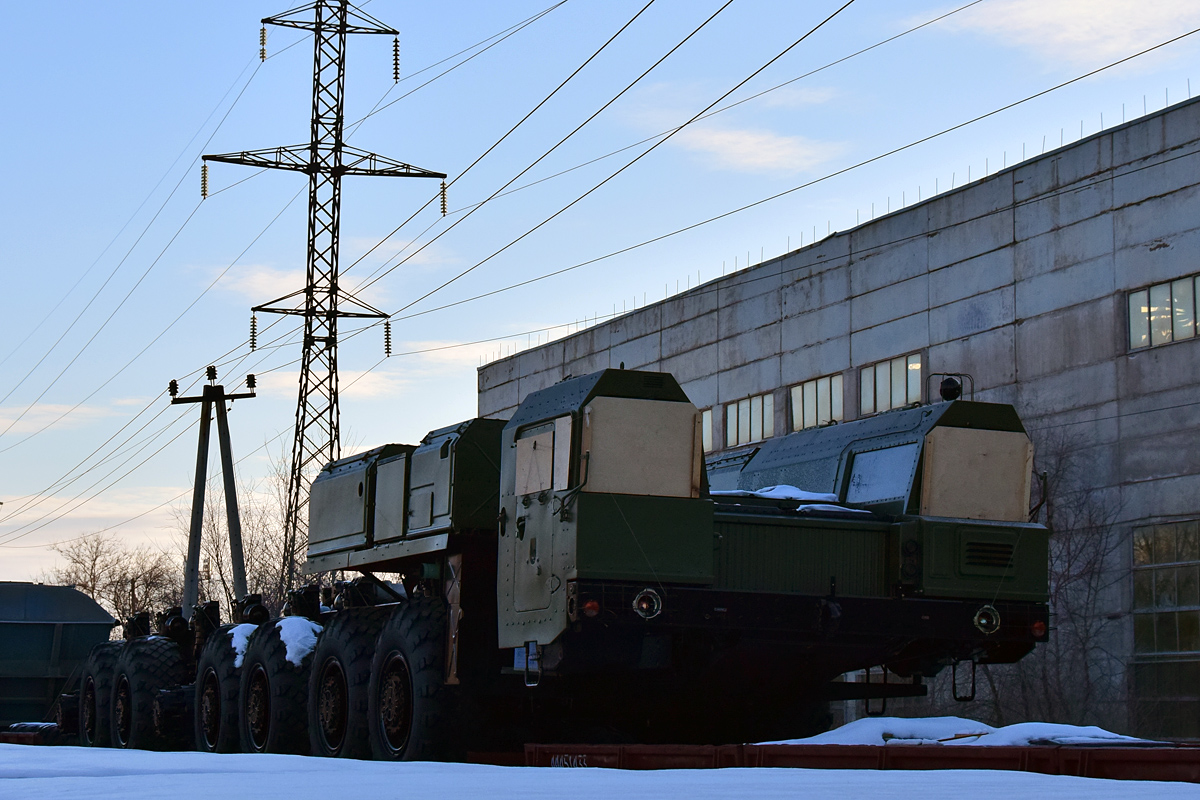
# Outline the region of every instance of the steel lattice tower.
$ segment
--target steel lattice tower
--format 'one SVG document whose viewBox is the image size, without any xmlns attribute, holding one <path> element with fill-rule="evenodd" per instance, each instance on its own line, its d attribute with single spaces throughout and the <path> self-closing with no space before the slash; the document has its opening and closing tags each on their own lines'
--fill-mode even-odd
<svg viewBox="0 0 1200 800">
<path fill-rule="evenodd" d="M 347 146 L 343 139 L 344 115 L 345 49 L 348 34 L 381 34 L 399 36 L 397 32 L 343 0 L 320 0 L 262 20 L 262 24 L 312 31 L 314 40 L 313 83 L 310 143 L 237 153 L 203 156 L 203 160 L 304 172 L 309 175 L 306 287 L 257 307 L 253 311 L 304 316 L 304 332 L 299 390 L 285 520 L 286 589 L 292 585 L 299 550 L 307 537 L 306 512 L 310 479 L 326 463 L 340 457 L 337 340 L 339 318 L 387 318 L 386 314 L 353 297 L 339 285 L 338 263 L 340 231 L 341 178 L 345 175 L 390 176 L 443 179 L 447 176 Z"/>
</svg>

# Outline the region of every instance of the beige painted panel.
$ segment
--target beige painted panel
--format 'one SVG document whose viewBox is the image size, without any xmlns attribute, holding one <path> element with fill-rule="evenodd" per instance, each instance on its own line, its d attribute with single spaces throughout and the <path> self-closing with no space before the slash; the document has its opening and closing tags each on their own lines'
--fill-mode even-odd
<svg viewBox="0 0 1200 800">
<path fill-rule="evenodd" d="M 516 469 L 516 481 L 515 492 L 518 496 L 550 490 L 552 483 L 553 449 L 554 431 L 547 432 L 517 440 Z"/>
<path fill-rule="evenodd" d="M 1033 453 L 1032 443 L 1024 433 L 938 426 L 926 436 L 923 459 L 921 515 L 1017 522 L 1024 522 L 1028 519 Z"/>
<path fill-rule="evenodd" d="M 678 497 L 697 497 L 699 488 L 700 433 L 698 412 L 691 403 L 608 397 L 597 397 L 583 411 L 582 449 L 587 459 L 585 491 L 625 494 Z"/>
<path fill-rule="evenodd" d="M 570 488 L 569 483 L 571 456 L 571 440 L 572 418 L 568 415 L 555 419 L 554 442 L 553 475 L 553 489 L 557 491 Z"/>
</svg>

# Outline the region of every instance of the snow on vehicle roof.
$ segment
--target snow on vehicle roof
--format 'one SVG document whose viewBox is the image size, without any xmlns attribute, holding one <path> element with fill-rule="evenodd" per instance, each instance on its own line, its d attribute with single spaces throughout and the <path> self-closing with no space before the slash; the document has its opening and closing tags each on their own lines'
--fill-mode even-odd
<svg viewBox="0 0 1200 800">
<path fill-rule="evenodd" d="M 791 485 L 775 485 L 761 488 L 755 491 L 743 490 L 718 490 L 709 492 L 713 496 L 746 497 L 754 497 L 770 499 L 792 500 L 821 503 L 839 503 L 839 498 L 836 494 L 828 493 L 810 492 Z"/>
</svg>

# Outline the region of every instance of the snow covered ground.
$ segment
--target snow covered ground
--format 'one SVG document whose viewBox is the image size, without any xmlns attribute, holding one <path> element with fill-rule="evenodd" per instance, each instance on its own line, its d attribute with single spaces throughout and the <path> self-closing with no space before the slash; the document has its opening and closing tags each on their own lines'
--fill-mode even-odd
<svg viewBox="0 0 1200 800">
<path fill-rule="evenodd" d="M 386 800 L 399 797 L 528 800 L 726 800 L 745 797 L 757 800 L 960 800 L 964 798 L 1001 796 L 1065 800 L 1146 800 L 1200 799 L 1200 784 L 1102 780 L 1015 772 L 955 770 L 918 772 L 775 769 L 678 770 L 646 772 L 593 769 L 520 768 L 428 763 L 399 764 L 269 755 L 222 755 L 0 745 L 0 798 L 7 800 L 159 800 L 221 800 L 228 798 L 339 800 L 348 796 Z"/>
<path fill-rule="evenodd" d="M 943 745 L 1002 746 L 1047 745 L 1132 746 L 1151 744 L 1150 741 L 1113 733 L 1100 728 L 1037 722 L 1018 723 L 998 729 L 977 721 L 955 717 L 908 718 L 878 717 L 859 719 L 843 726 L 809 738 L 780 741 L 773 744 L 834 745 L 905 745 L 920 744 Z"/>
</svg>

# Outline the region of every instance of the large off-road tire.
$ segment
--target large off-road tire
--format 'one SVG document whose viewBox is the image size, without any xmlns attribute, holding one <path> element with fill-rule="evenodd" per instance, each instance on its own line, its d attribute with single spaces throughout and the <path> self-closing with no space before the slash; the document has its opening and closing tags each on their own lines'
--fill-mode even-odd
<svg viewBox="0 0 1200 800">
<path fill-rule="evenodd" d="M 445 661 L 446 609 L 442 600 L 415 598 L 398 606 L 380 632 L 371 668 L 368 699 L 368 731 L 372 754 L 376 759 L 401 761 L 426 760 L 443 760 L 453 757 L 451 733 L 455 702 L 454 687 L 445 686 Z"/>
<path fill-rule="evenodd" d="M 312 659 L 312 652 L 305 653 L 298 666 L 287 659 L 287 647 L 281 636 L 279 625 L 283 620 L 275 619 L 261 625 L 250 637 L 242 666 L 239 687 L 239 725 L 241 750 L 248 753 L 276 753 L 309 754 L 306 707 L 308 680 Z M 284 619 L 300 621 L 304 618 L 292 617 Z"/>
<path fill-rule="evenodd" d="M 116 663 L 123 645 L 124 641 L 101 642 L 92 648 L 81 667 L 78 733 L 80 746 L 89 747 L 108 747 L 111 742 L 111 716 L 110 709 L 112 680 Z"/>
<path fill-rule="evenodd" d="M 110 706 L 112 743 L 114 747 L 149 750 L 160 749 L 166 744 L 155 728 L 153 711 L 154 699 L 159 690 L 178 686 L 185 683 L 184 660 L 177 643 L 162 636 L 151 636 L 129 640 L 122 649 L 116 663 L 112 681 Z"/>
<path fill-rule="evenodd" d="M 371 758 L 367 731 L 368 687 L 377 636 L 393 608 L 349 608 L 338 613 L 321 634 L 314 651 L 308 691 L 308 720 L 311 754 L 329 757 Z"/>
<path fill-rule="evenodd" d="M 202 752 L 234 753 L 240 751 L 240 745 L 238 701 L 241 669 L 236 665 L 237 655 L 233 642 L 233 631 L 238 625 L 226 624 L 211 633 L 204 646 L 197 662 L 195 690 L 194 732 L 195 748 Z"/>
</svg>

